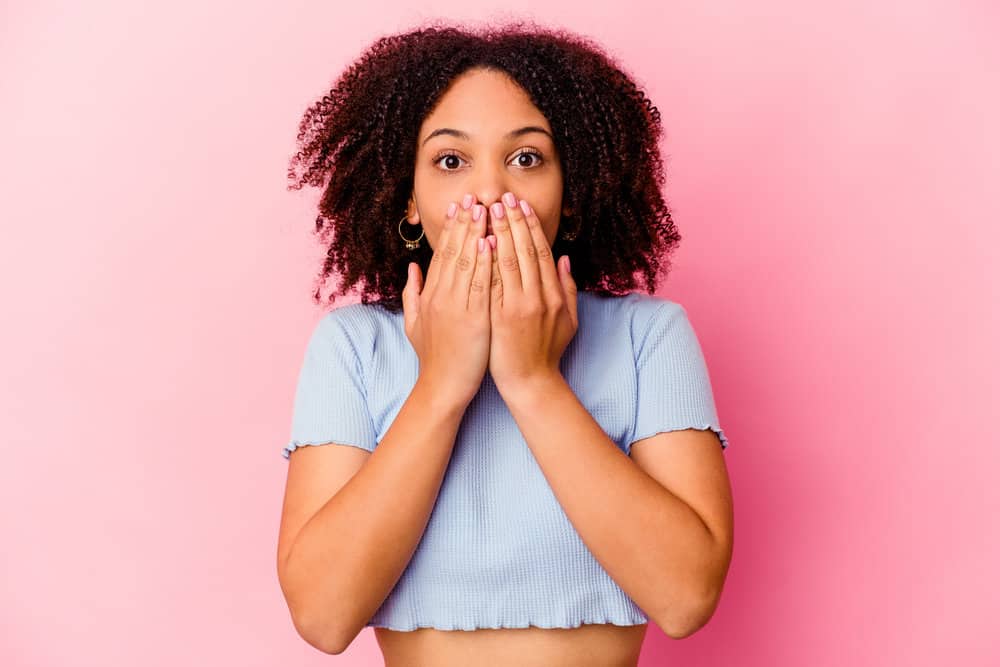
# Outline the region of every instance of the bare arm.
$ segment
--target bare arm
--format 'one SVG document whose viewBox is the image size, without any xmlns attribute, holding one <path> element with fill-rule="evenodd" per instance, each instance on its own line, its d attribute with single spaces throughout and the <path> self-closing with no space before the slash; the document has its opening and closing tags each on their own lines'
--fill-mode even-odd
<svg viewBox="0 0 1000 667">
<path fill-rule="evenodd" d="M 419 360 L 419 379 L 383 439 L 365 461 L 355 453 L 332 450 L 324 455 L 327 465 L 294 469 L 293 499 L 286 498 L 278 556 L 279 580 L 298 631 L 309 643 L 328 653 L 341 653 L 376 612 L 405 570 L 424 532 L 449 463 L 456 435 L 466 409 L 481 386 L 489 359 L 490 336 L 489 285 L 493 260 L 490 245 L 483 240 L 486 218 L 483 205 L 471 206 L 473 195 L 468 194 L 461 207 L 450 205 L 428 269 L 426 285 L 418 263 L 409 263 L 403 302 L 405 332 Z M 343 372 L 344 363 L 328 365 L 331 372 Z"/>
<path fill-rule="evenodd" d="M 666 634 L 675 640 L 691 635 L 711 618 L 720 598 L 732 556 L 733 522 L 731 490 L 718 437 L 709 430 L 686 429 L 663 433 L 633 443 L 631 458 L 623 453 L 580 402 L 562 375 L 553 375 L 530 385 L 500 391 L 562 508 L 584 542 L 611 577 Z"/>
<path fill-rule="evenodd" d="M 422 536 L 438 494 L 466 405 L 437 398 L 430 382 L 419 378 L 389 430 L 361 468 L 306 522 L 292 542 L 286 557 L 279 564 L 279 581 L 297 626 L 304 639 L 324 652 L 339 653 L 346 649 L 392 590 L 410 560 Z"/>
</svg>

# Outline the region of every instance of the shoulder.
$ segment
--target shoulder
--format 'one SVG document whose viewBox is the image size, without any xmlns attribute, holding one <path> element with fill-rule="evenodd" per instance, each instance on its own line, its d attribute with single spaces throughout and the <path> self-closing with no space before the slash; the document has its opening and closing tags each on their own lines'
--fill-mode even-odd
<svg viewBox="0 0 1000 667">
<path fill-rule="evenodd" d="M 634 324 L 641 329 L 646 328 L 658 321 L 675 319 L 679 317 L 686 317 L 686 312 L 683 306 L 679 303 L 661 296 L 641 293 L 631 293 L 630 298 Z"/>
<path fill-rule="evenodd" d="M 621 326 L 627 326 L 631 337 L 637 349 L 651 330 L 658 326 L 668 326 L 687 321 L 687 312 L 680 303 L 658 295 L 634 292 L 618 296 L 609 296 L 588 292 L 581 292 L 580 296 L 583 309 L 593 325 L 603 324 L 620 330 Z"/>
<path fill-rule="evenodd" d="M 624 314 L 633 314 L 641 318 L 647 318 L 660 308 L 681 308 L 679 303 L 658 295 L 639 292 L 630 292 L 623 295 L 606 295 L 594 292 L 581 291 L 578 296 L 581 304 L 590 310 L 604 312 L 616 316 Z"/>
<path fill-rule="evenodd" d="M 630 293 L 627 298 L 628 312 L 621 317 L 623 322 L 627 319 L 633 359 L 638 369 L 650 363 L 661 364 L 665 354 L 672 365 L 697 363 L 702 357 L 699 341 L 686 309 L 681 303 L 662 296 L 639 293 Z"/>
<path fill-rule="evenodd" d="M 668 334 L 685 334 L 691 327 L 686 309 L 678 302 L 658 296 L 641 295 L 646 297 L 637 302 L 633 319 L 634 326 L 633 339 L 636 343 L 637 350 L 641 350 L 647 340 L 651 337 Z"/>
<path fill-rule="evenodd" d="M 336 307 L 323 315 L 316 324 L 312 336 L 314 345 L 349 347 L 360 360 L 369 358 L 379 342 L 398 339 L 390 333 L 402 329 L 402 313 L 394 313 L 376 304 L 353 303 Z"/>
<path fill-rule="evenodd" d="M 364 340 L 373 338 L 381 331 L 389 327 L 395 326 L 397 320 L 402 322 L 402 313 L 394 313 L 376 304 L 353 303 L 334 308 L 323 315 L 317 324 L 317 328 L 329 332 L 340 331 L 352 340 Z"/>
<path fill-rule="evenodd" d="M 694 333 L 689 322 L 685 308 L 679 302 L 657 295 L 638 292 L 632 292 L 622 295 L 606 295 L 590 292 L 580 292 L 578 304 L 579 325 L 581 341 L 576 345 L 579 354 L 591 359 L 595 356 L 605 357 L 621 355 L 637 364 L 642 364 L 645 359 L 663 348 L 689 350 Z"/>
</svg>

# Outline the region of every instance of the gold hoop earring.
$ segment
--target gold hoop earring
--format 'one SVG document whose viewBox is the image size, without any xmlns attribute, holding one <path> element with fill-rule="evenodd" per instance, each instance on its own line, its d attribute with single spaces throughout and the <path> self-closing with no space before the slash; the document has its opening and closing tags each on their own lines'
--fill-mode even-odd
<svg viewBox="0 0 1000 667">
<path fill-rule="evenodd" d="M 420 247 L 419 241 L 423 238 L 424 234 L 423 229 L 421 231 L 421 235 L 416 239 L 408 239 L 402 235 L 402 230 L 401 230 L 403 221 L 409 217 L 404 215 L 399 224 L 399 234 L 404 241 L 407 249 L 412 251 Z"/>
</svg>

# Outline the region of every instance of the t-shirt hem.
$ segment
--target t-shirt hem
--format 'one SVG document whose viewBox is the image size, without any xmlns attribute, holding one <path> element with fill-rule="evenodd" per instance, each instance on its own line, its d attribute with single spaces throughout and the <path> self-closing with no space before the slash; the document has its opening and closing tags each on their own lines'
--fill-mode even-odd
<svg viewBox="0 0 1000 667">
<path fill-rule="evenodd" d="M 377 627 L 406 632 L 424 628 L 430 628 L 446 631 L 454 631 L 458 630 L 471 631 L 482 629 L 521 629 L 529 627 L 536 627 L 544 629 L 570 629 L 591 624 L 609 624 L 619 626 L 632 626 L 645 624 L 650 621 L 647 617 L 641 615 L 637 617 L 622 618 L 590 617 L 580 620 L 565 620 L 561 622 L 548 623 L 534 619 L 513 621 L 501 621 L 492 623 L 477 621 L 456 624 L 441 621 L 419 622 L 388 621 L 379 619 L 371 619 L 364 627 Z"/>
</svg>

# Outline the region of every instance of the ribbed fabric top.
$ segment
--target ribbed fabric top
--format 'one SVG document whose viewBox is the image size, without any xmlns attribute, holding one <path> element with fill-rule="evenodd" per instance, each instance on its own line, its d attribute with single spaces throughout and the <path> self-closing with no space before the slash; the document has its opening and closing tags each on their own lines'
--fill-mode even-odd
<svg viewBox="0 0 1000 667">
<path fill-rule="evenodd" d="M 408 631 L 428 626 L 444 630 L 491 628 L 568 628 L 597 623 L 634 626 L 650 619 L 612 579 L 594 557 L 568 519 L 488 373 L 461 421 L 445 476 L 422 539 L 396 585 L 366 625 Z M 618 447 L 628 455 L 632 443 L 660 432 L 689 428 L 713 430 L 724 448 L 729 444 L 720 426 L 707 368 L 698 339 L 681 304 L 660 297 L 638 293 L 610 297 L 582 291 L 578 295 L 579 327 L 560 361 L 561 371 L 578 398 Z M 404 331 L 402 312 L 395 314 L 371 303 L 338 307 L 320 319 L 307 343 L 295 396 L 290 440 L 281 453 L 287 459 L 296 448 L 309 445 L 342 444 L 373 451 L 390 427 L 417 380 L 419 361 Z"/>
</svg>

